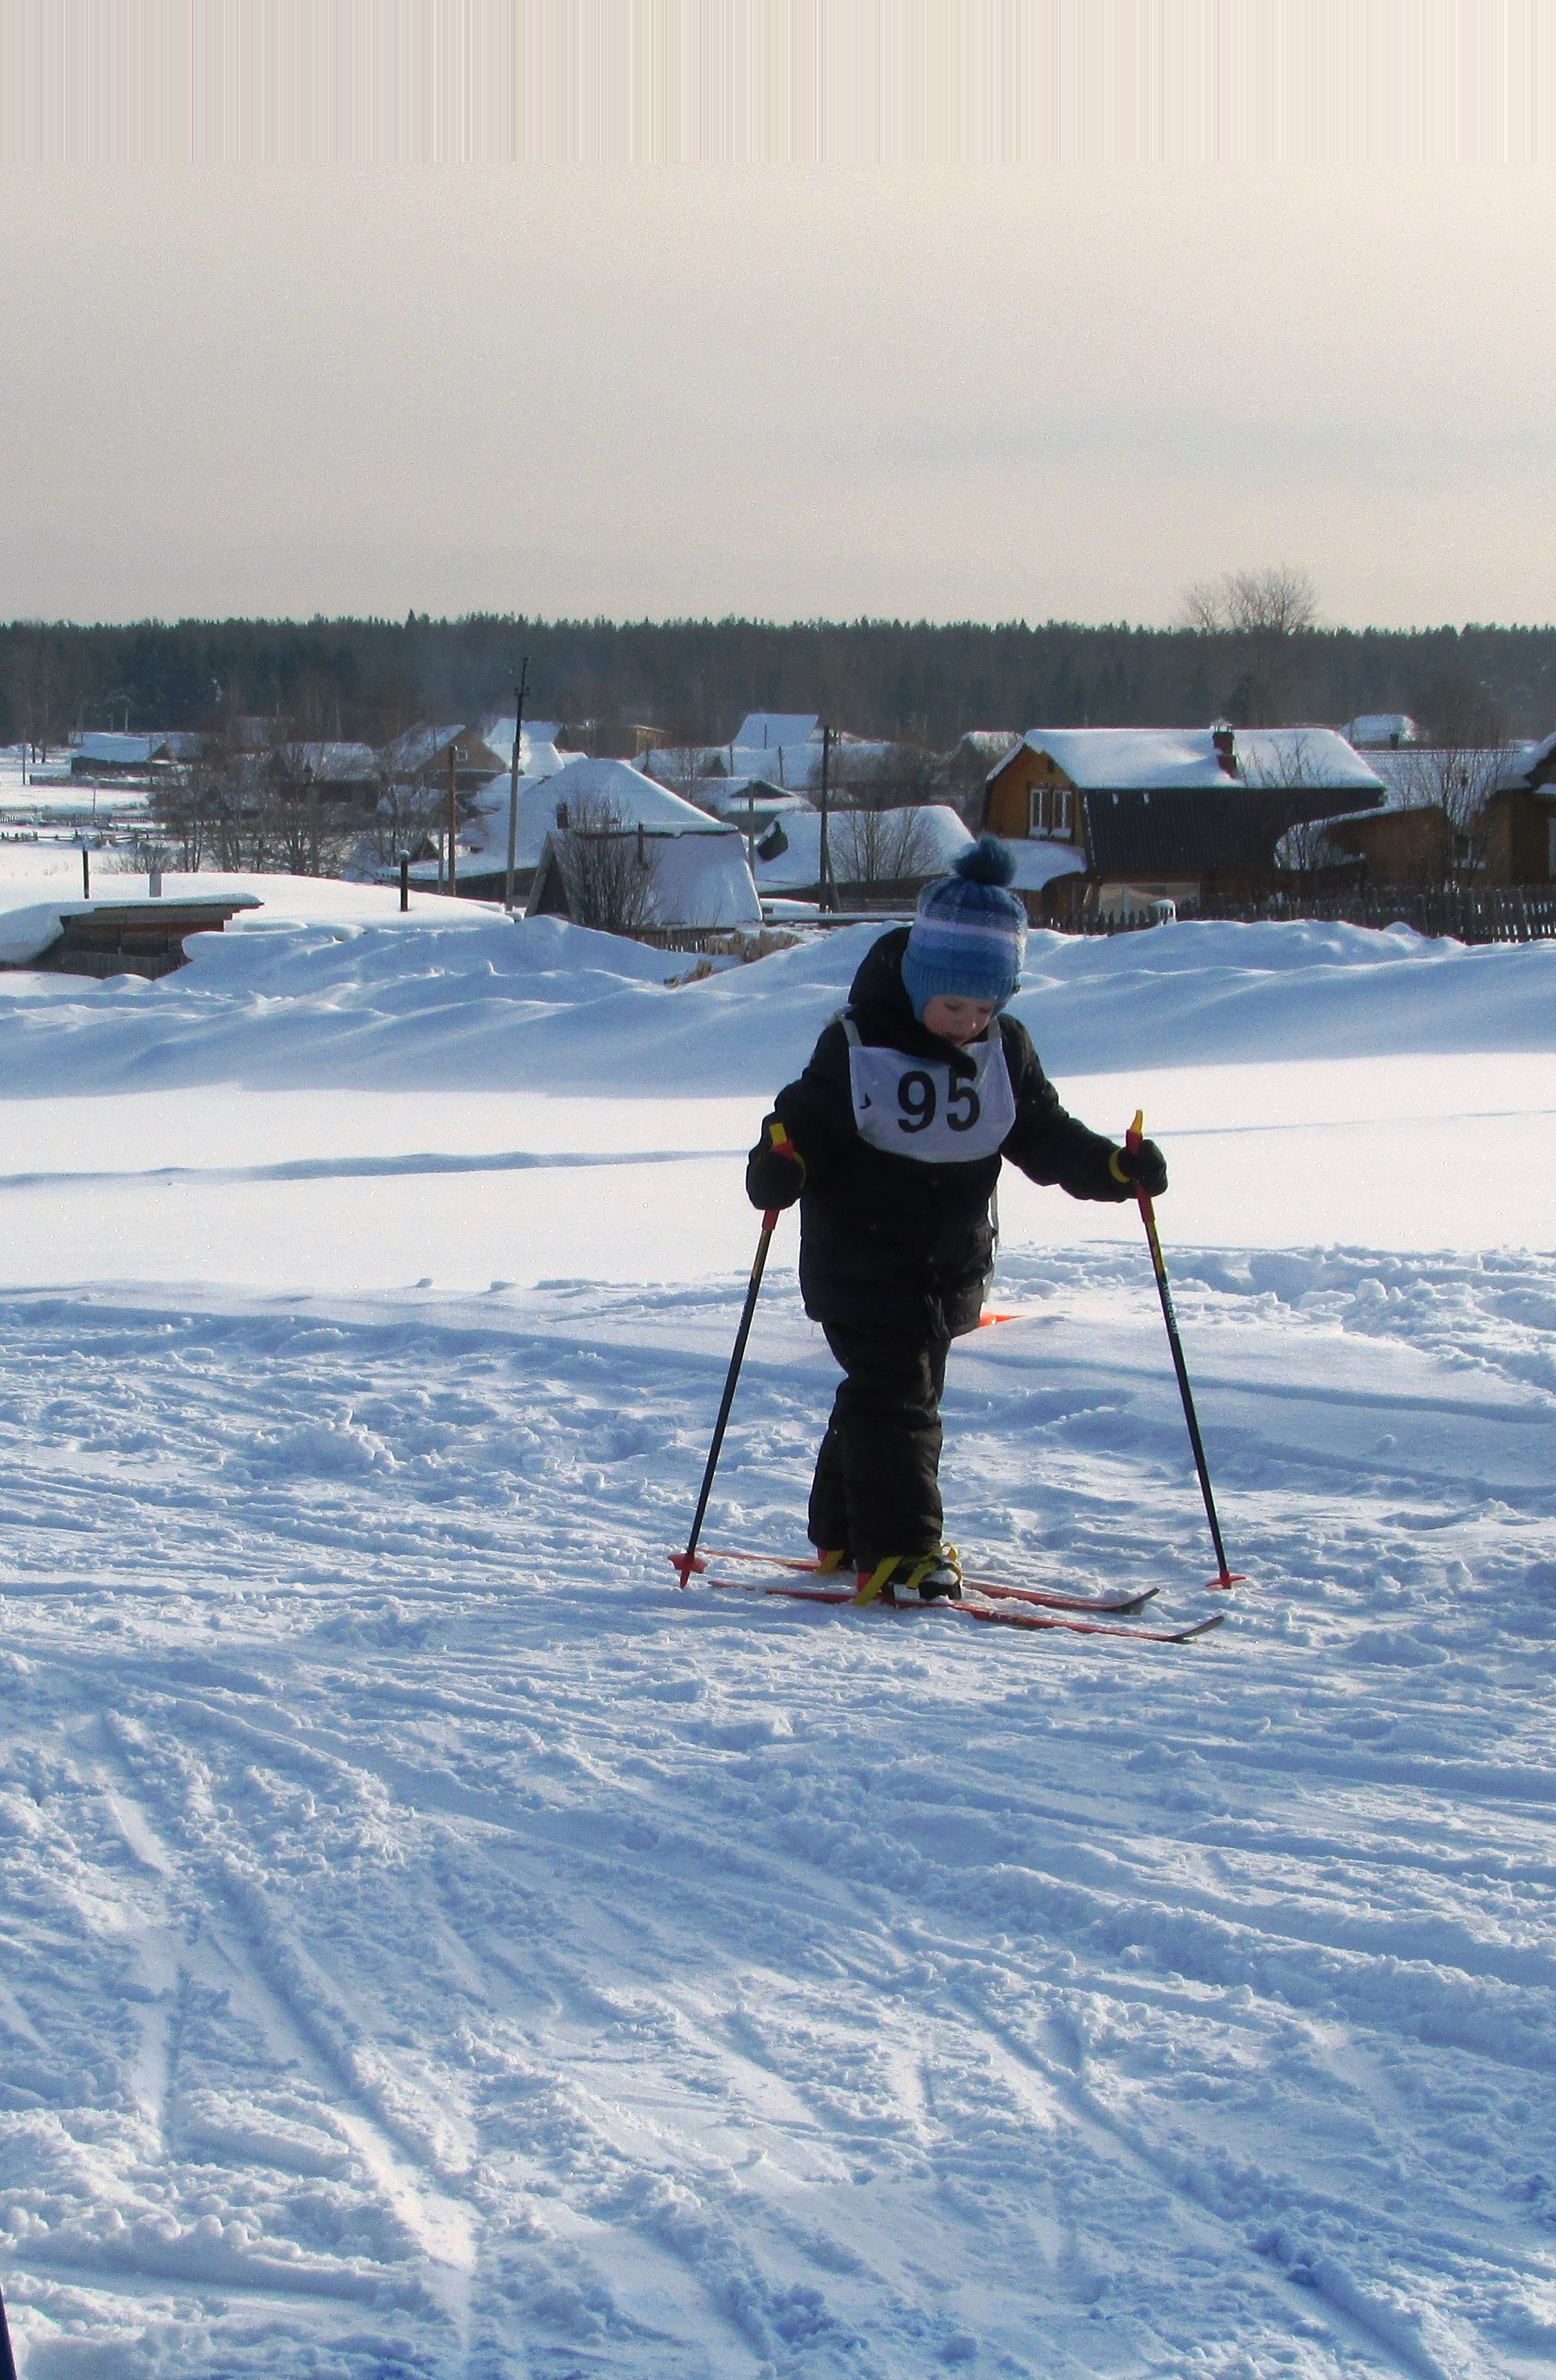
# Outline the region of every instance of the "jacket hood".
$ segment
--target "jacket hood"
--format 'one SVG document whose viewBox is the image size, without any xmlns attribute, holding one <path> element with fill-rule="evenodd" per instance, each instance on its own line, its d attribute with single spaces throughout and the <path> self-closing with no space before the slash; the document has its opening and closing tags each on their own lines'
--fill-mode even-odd
<svg viewBox="0 0 1556 2380">
<path fill-rule="evenodd" d="M 883 1012 L 882 1022 L 918 1027 L 901 975 L 901 959 L 906 947 L 910 929 L 900 926 L 883 934 L 867 952 L 857 971 L 850 989 L 849 1004 L 852 1008 Z"/>
</svg>

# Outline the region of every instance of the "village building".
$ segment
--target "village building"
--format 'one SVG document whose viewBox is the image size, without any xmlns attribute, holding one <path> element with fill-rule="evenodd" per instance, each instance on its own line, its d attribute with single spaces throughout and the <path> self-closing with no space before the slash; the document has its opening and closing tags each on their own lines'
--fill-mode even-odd
<svg viewBox="0 0 1556 2380">
<path fill-rule="evenodd" d="M 372 745 L 338 739 L 279 743 L 265 758 L 262 765 L 269 777 L 286 792 L 329 805 L 345 806 L 371 813 L 377 806 L 383 784 L 385 763 Z"/>
<path fill-rule="evenodd" d="M 1501 752 L 1448 748 L 1418 744 L 1369 749 L 1368 763 L 1384 786 L 1384 803 L 1325 821 L 1322 851 L 1311 836 L 1290 856 L 1303 872 L 1331 878 L 1335 869 L 1348 870 L 1349 880 L 1375 887 L 1437 889 L 1476 868 L 1476 837 L 1472 832 L 1506 757 Z"/>
<path fill-rule="evenodd" d="M 783 792 L 819 795 L 823 777 L 823 725 L 819 714 L 749 713 L 727 743 L 705 746 L 656 746 L 642 753 L 639 765 L 649 773 L 706 807 L 725 791 L 756 779 Z M 868 738 L 833 727 L 825 747 L 828 787 L 839 793 L 881 779 L 893 764 L 898 747 L 889 741 Z"/>
<path fill-rule="evenodd" d="M 78 902 L 36 904 L 0 913 L 0 969 L 67 974 L 107 980 L 124 975 L 155 981 L 188 963 L 187 941 L 197 934 L 221 932 L 234 916 L 263 906 L 258 894 L 230 892 L 223 893 L 88 899 Z"/>
<path fill-rule="evenodd" d="M 440 792 L 447 789 L 451 752 L 454 759 L 456 791 L 461 796 L 476 795 L 503 766 L 503 759 L 475 729 L 463 725 L 420 725 L 408 729 L 391 743 L 383 754 L 382 768 L 385 780 L 397 786 Z"/>
<path fill-rule="evenodd" d="M 650 941 L 760 928 L 761 911 L 739 832 L 700 815 L 695 827 L 565 828 L 547 836 L 526 907 L 526 917 L 553 916 L 599 924 Z M 616 919 L 590 915 L 578 893 L 578 875 L 600 883 L 606 899 L 624 880 L 630 889 Z"/>
<path fill-rule="evenodd" d="M 170 773 L 176 760 L 175 743 L 182 740 L 163 733 L 128 734 L 89 731 L 72 741 L 70 772 L 72 779 L 103 780 L 131 778 L 151 782 Z"/>
<path fill-rule="evenodd" d="M 832 887 L 840 906 L 847 910 L 911 905 L 925 884 L 948 872 L 959 854 L 974 840 L 957 812 L 946 804 L 881 809 L 844 809 L 832 813 L 827 823 Z M 766 833 L 755 844 L 757 886 L 763 898 L 818 904 L 822 898 L 820 813 L 808 803 L 774 818 Z"/>
<path fill-rule="evenodd" d="M 1497 888 L 1556 884 L 1556 734 L 1541 742 L 1524 747 L 1503 770 L 1486 804 L 1481 827 L 1483 881 Z"/>
<path fill-rule="evenodd" d="M 1489 890 L 1546 885 L 1556 880 L 1556 736 L 1540 743 L 1524 742 L 1513 747 L 1404 747 L 1369 753 L 1370 764 L 1386 787 L 1384 807 L 1329 820 L 1322 831 L 1332 856 L 1369 885 L 1436 889 L 1454 881 Z"/>
<path fill-rule="evenodd" d="M 988 775 L 980 823 L 1015 846 L 1018 885 L 1033 919 L 1065 920 L 1084 913 L 1125 915 L 1217 901 L 1251 902 L 1269 896 L 1281 878 L 1276 844 L 1293 827 L 1381 806 L 1386 791 L 1371 767 L 1340 735 L 1329 729 L 1235 730 L 1223 724 L 1207 729 L 1033 729 Z"/>
<path fill-rule="evenodd" d="M 1363 714 L 1353 720 L 1341 731 L 1355 748 L 1368 751 L 1404 748 L 1427 742 L 1427 735 L 1416 721 L 1407 714 L 1389 713 L 1385 714 Z"/>
<path fill-rule="evenodd" d="M 625 760 L 558 754 L 553 745 L 531 743 L 527 733 L 522 753 L 529 767 L 518 785 L 514 883 L 516 903 L 528 903 L 550 837 L 577 830 L 650 830 L 660 835 L 708 830 L 740 839 L 733 826 L 715 825 L 704 810 L 686 801 Z M 505 896 L 511 779 L 508 771 L 491 778 L 473 799 L 470 816 L 462 820 L 457 841 L 456 886 L 461 896 L 501 902 Z M 437 861 L 428 858 L 412 868 L 412 880 L 430 886 L 437 878 Z"/>
</svg>

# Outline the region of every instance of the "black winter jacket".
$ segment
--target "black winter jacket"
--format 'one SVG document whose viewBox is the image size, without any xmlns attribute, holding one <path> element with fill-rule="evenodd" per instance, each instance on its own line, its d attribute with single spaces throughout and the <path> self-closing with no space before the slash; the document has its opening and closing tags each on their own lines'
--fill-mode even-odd
<svg viewBox="0 0 1556 2380">
<path fill-rule="evenodd" d="M 995 1156 L 966 1162 L 929 1163 L 876 1149 L 860 1137 L 855 1123 L 846 1035 L 836 1019 L 825 1028 L 801 1077 L 780 1091 L 773 1109 L 805 1163 L 799 1279 L 807 1312 L 818 1320 L 920 1336 L 956 1336 L 977 1327 L 993 1260 L 992 1196 L 1003 1156 L 1039 1184 L 1058 1184 L 1075 1198 L 1117 1203 L 1133 1194 L 1109 1172 L 1113 1143 L 1066 1113 L 1044 1074 L 1025 1026 L 1004 1014 L 989 1028 L 1001 1034 L 1016 1111 L 1015 1123 Z M 848 1009 L 862 1042 L 950 1063 L 954 1077 L 973 1064 L 918 1023 L 902 981 L 900 963 L 909 929 L 898 927 L 881 937 L 868 953 L 854 979 Z M 753 1166 L 769 1155 L 768 1118 L 750 1160 Z M 755 1205 L 767 1204 L 748 1172 L 748 1184 Z"/>
</svg>

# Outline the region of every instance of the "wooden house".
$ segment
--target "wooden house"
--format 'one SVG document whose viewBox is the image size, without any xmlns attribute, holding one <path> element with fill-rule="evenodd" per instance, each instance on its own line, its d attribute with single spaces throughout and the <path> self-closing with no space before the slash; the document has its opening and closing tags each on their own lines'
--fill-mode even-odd
<svg viewBox="0 0 1556 2380">
<path fill-rule="evenodd" d="M 1371 752 L 1369 761 L 1386 787 L 1383 808 L 1334 820 L 1325 830 L 1328 839 L 1359 862 L 1371 884 L 1438 888 L 1453 880 L 1496 888 L 1548 884 L 1556 880 L 1556 737 L 1514 747 L 1405 747 Z"/>
<path fill-rule="evenodd" d="M 1556 882 L 1556 738 L 1555 735 L 1522 751 L 1503 772 L 1485 806 L 1481 833 L 1483 869 L 1480 880 L 1495 887 L 1531 886 Z"/>
<path fill-rule="evenodd" d="M 1381 806 L 1385 789 L 1367 761 L 1334 731 L 1316 728 L 1239 731 L 1222 725 L 1204 730 L 1033 729 L 989 772 L 981 825 L 1016 845 L 1017 882 L 1033 919 L 1052 919 L 1170 900 L 1181 907 L 1214 898 L 1251 902 L 1268 895 L 1282 879 L 1275 847 L 1292 828 Z"/>
<path fill-rule="evenodd" d="M 373 747 L 362 742 L 336 739 L 281 743 L 267 756 L 262 767 L 281 789 L 295 798 L 310 798 L 327 806 L 371 812 L 377 806 L 384 783 L 380 757 Z"/>
<path fill-rule="evenodd" d="M 463 725 L 419 725 L 407 730 L 386 747 L 380 763 L 385 782 L 440 793 L 447 789 L 450 752 L 454 758 L 456 792 L 462 796 L 472 795 L 502 771 L 505 763 L 475 729 Z"/>
</svg>

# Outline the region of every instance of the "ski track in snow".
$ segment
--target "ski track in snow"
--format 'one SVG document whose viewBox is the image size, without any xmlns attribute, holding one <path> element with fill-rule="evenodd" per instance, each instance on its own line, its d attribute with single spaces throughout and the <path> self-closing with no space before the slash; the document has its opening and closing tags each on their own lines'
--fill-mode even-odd
<svg viewBox="0 0 1556 2380">
<path fill-rule="evenodd" d="M 1556 1975 L 1550 1641 L 1556 1599 L 1556 1257 L 1216 1252 L 1173 1261 L 1234 1561 L 1257 1578 L 1213 1638 L 1150 1651 L 674 1588 L 664 1554 L 685 1533 L 744 1282 L 529 1292 L 409 1311 L 403 1300 L 181 1302 L 159 1291 L 15 1294 L 0 1339 L 0 1860 L 8 1938 L 0 1977 L 0 2270 L 29 2380 L 424 2375 L 430 2380 L 901 2380 L 944 2372 L 1492 2380 L 1556 2363 Z M 1207 1539 L 1143 1252 L 1112 1245 L 1006 1257 L 996 1302 L 1027 1316 L 957 1348 L 948 1394 L 947 1507 L 965 1550 L 1010 1574 L 1159 1584 L 1164 1617 L 1209 1610 Z M 795 1547 L 832 1366 L 784 1276 L 765 1294 L 706 1541 Z"/>
</svg>

